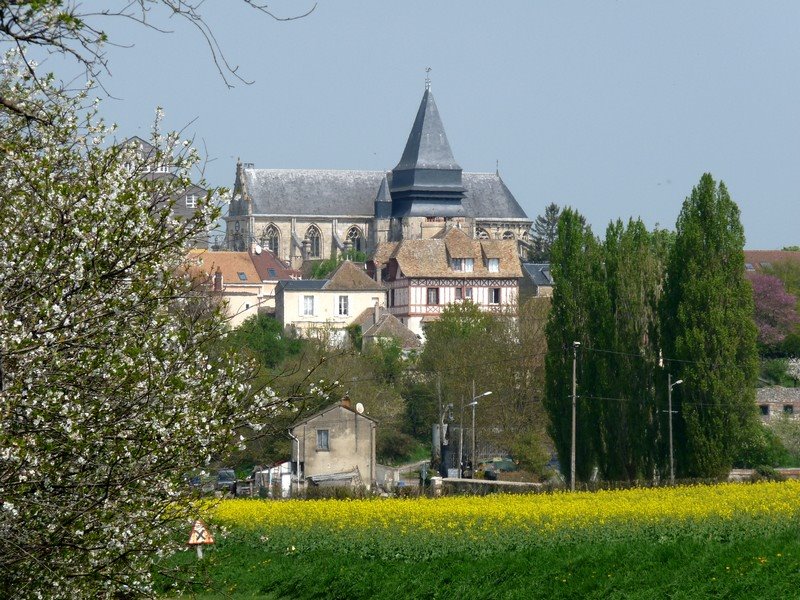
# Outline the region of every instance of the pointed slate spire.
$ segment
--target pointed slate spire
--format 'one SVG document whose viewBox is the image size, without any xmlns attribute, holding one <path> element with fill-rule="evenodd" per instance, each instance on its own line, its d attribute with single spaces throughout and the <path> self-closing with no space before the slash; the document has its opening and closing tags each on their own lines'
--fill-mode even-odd
<svg viewBox="0 0 800 600">
<path fill-rule="evenodd" d="M 461 200 L 463 196 L 462 170 L 454 158 L 431 90 L 427 85 L 401 159 L 392 172 L 391 188 L 395 216 L 454 216 L 462 214 Z"/>
<path fill-rule="evenodd" d="M 384 176 L 382 180 L 377 194 L 375 200 L 375 217 L 380 219 L 385 218 L 391 218 L 391 196 L 389 192 L 389 184 L 386 176 Z"/>
<path fill-rule="evenodd" d="M 451 149 L 434 99 L 430 89 L 426 89 L 405 147 L 401 160 L 395 168 L 394 172 L 418 169 L 453 170 L 461 171 L 461 167 L 456 162 Z"/>
</svg>

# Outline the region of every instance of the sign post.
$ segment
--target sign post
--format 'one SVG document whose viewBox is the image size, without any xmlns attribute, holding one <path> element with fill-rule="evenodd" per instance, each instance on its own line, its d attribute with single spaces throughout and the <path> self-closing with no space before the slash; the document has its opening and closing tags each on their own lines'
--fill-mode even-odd
<svg viewBox="0 0 800 600">
<path fill-rule="evenodd" d="M 203 558 L 203 546 L 213 544 L 214 540 L 212 535 L 204 523 L 201 519 L 197 519 L 194 523 L 189 538 L 188 545 L 197 547 L 196 548 L 198 560 Z"/>
</svg>

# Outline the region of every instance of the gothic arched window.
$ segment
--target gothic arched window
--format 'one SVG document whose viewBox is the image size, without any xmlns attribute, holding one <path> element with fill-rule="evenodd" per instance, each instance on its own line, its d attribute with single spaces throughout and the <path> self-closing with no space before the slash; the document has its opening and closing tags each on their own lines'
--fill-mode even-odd
<svg viewBox="0 0 800 600">
<path fill-rule="evenodd" d="M 305 238 L 309 240 L 309 258 L 321 258 L 321 231 L 315 226 L 313 225 L 308 228 Z"/>
<path fill-rule="evenodd" d="M 365 250 L 364 238 L 361 231 L 358 227 L 354 226 L 348 230 L 346 237 L 351 244 L 352 249 L 355 251 L 361 252 Z"/>
<path fill-rule="evenodd" d="M 277 255 L 279 250 L 280 234 L 278 229 L 274 224 L 270 224 L 263 232 L 261 241 L 261 245 L 273 253 Z"/>
<path fill-rule="evenodd" d="M 489 233 L 484 229 L 482 228 L 476 228 L 476 238 L 479 239 L 490 239 Z"/>
<path fill-rule="evenodd" d="M 515 239 L 515 236 L 513 232 L 509 231 L 505 231 L 502 236 L 502 239 L 507 240 L 511 240 Z"/>
</svg>

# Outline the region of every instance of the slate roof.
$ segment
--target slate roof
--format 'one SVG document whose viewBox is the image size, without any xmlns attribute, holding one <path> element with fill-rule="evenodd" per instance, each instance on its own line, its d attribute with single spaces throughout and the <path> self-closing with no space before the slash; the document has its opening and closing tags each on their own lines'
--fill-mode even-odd
<svg viewBox="0 0 800 600">
<path fill-rule="evenodd" d="M 327 280 L 287 280 L 279 282 L 278 286 L 280 289 L 292 291 L 317 291 L 322 290 L 327 282 Z"/>
<path fill-rule="evenodd" d="M 294 169 L 266 169 L 242 168 L 240 181 L 244 192 L 252 201 L 252 215 L 298 216 L 359 216 L 371 219 L 375 213 L 375 201 L 389 201 L 390 197 L 387 187 L 380 189 L 384 178 L 391 182 L 391 173 L 379 171 L 349 171 Z M 497 173 L 464 173 L 462 181 L 465 190 L 462 202 L 464 214 L 481 219 L 528 219 L 526 214 Z M 238 205 L 231 204 L 231 216 L 241 215 Z"/>
<path fill-rule="evenodd" d="M 310 280 L 281 281 L 279 285 L 283 290 L 299 291 L 384 291 L 383 285 L 374 280 L 361 268 L 351 261 L 344 261 L 331 275 L 328 279 Z"/>
<path fill-rule="evenodd" d="M 438 109 L 430 89 L 426 89 L 400 161 L 394 170 L 431 169 L 449 169 L 460 170 L 461 168 L 456 162 L 449 144 Z"/>
<path fill-rule="evenodd" d="M 252 200 L 252 213 L 260 215 L 314 216 L 345 215 L 374 217 L 374 201 L 385 173 L 377 171 L 351 171 L 292 169 L 261 169 L 243 168 L 242 184 L 245 194 Z"/>
<path fill-rule="evenodd" d="M 483 219 L 519 219 L 528 220 L 528 217 L 502 179 L 497 173 L 463 173 L 463 181 L 466 192 L 462 202 L 465 214 Z"/>
<path fill-rule="evenodd" d="M 538 286 L 552 286 L 554 283 L 551 273 L 549 263 L 523 263 L 523 268 L 526 273 L 534 284 Z"/>
<path fill-rule="evenodd" d="M 458 279 L 493 278 L 522 278 L 522 271 L 518 255 L 516 240 L 483 240 L 471 239 L 461 230 L 453 229 L 442 239 L 407 240 L 379 245 L 373 257 L 373 262 L 379 267 L 395 259 L 403 275 L 407 277 L 444 277 Z M 474 259 L 473 272 L 453 271 L 447 249 L 447 237 L 462 236 L 472 249 L 470 256 Z M 489 272 L 488 267 L 483 258 L 486 253 L 499 258 L 499 272 Z"/>
</svg>

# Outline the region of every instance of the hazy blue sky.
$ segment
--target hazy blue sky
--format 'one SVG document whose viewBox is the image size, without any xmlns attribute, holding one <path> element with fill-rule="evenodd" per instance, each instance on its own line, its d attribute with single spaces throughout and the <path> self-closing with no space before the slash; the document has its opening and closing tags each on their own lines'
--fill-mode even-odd
<svg viewBox="0 0 800 600">
<path fill-rule="evenodd" d="M 212 158 L 205 173 L 209 184 L 232 186 L 237 156 L 262 168 L 315 168 L 389 170 L 398 162 L 423 92 L 426 66 L 432 67 L 432 88 L 455 156 L 465 171 L 495 171 L 496 160 L 506 183 L 532 219 L 550 202 L 573 206 L 586 215 L 595 232 L 602 235 L 609 220 L 639 215 L 648 224 L 673 228 L 682 202 L 706 170 L 725 182 L 741 209 L 749 248 L 773 248 L 800 243 L 800 187 L 797 180 L 800 153 L 800 2 L 596 1 L 414 1 L 394 2 L 321 0 L 312 15 L 298 22 L 278 23 L 232 0 L 206 2 L 207 17 L 228 57 L 253 84 L 228 89 L 216 73 L 203 39 L 184 22 L 167 23 L 176 33 L 163 36 L 123 22 L 106 23 L 112 39 L 135 47 L 110 50 L 112 75 L 105 84 L 118 99 L 105 101 L 103 112 L 121 126 L 120 135 L 147 134 L 157 104 L 166 110 L 168 128 L 187 127 Z M 273 10 L 286 15 L 306 9 L 311 2 L 272 2 Z"/>
</svg>

